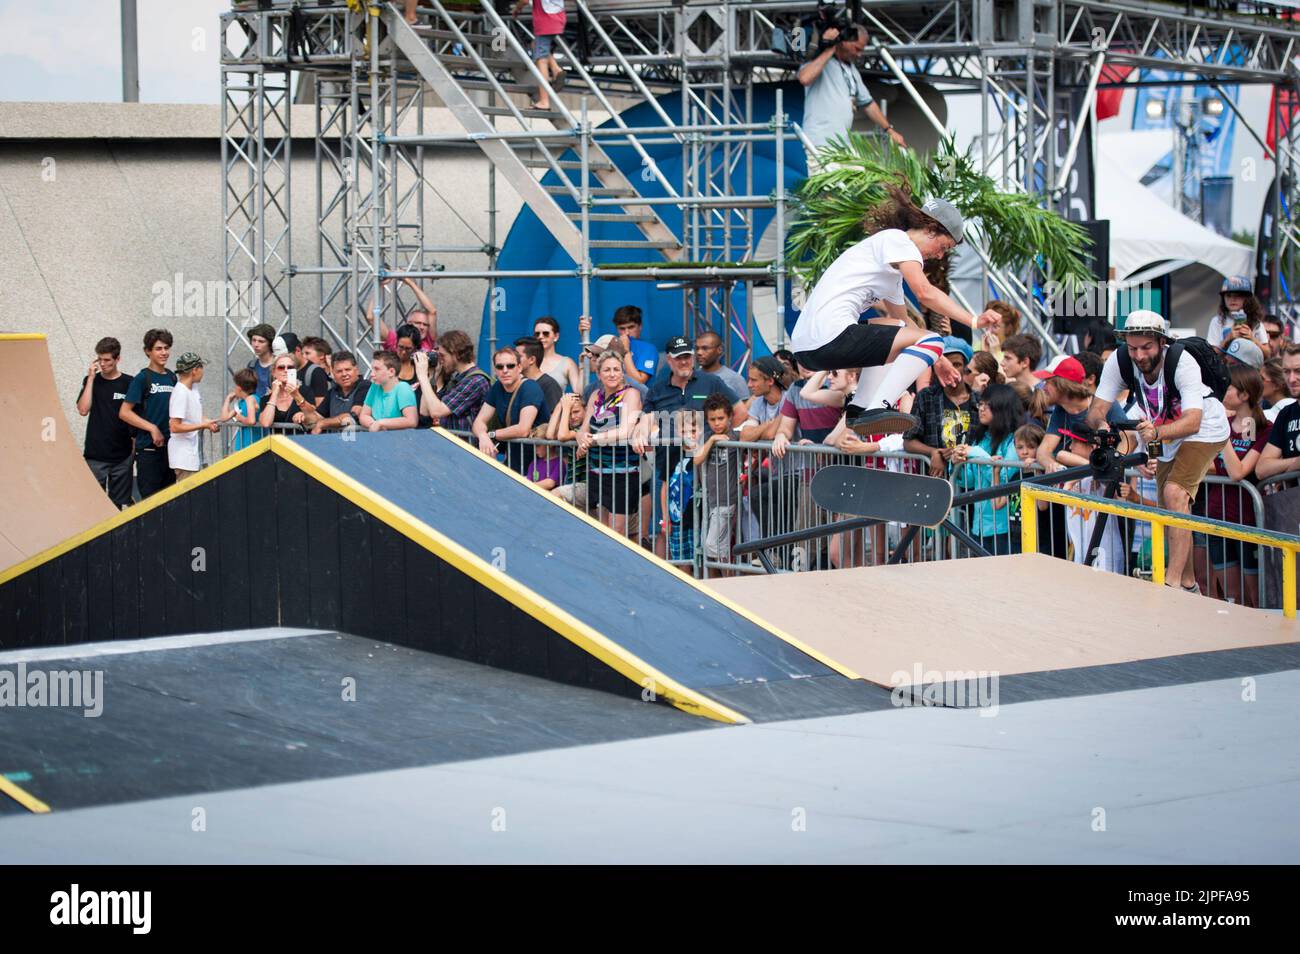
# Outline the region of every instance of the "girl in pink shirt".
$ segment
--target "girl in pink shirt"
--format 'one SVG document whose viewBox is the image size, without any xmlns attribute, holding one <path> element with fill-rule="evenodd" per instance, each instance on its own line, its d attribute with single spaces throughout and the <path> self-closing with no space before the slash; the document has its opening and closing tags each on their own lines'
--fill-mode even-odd
<svg viewBox="0 0 1300 954">
<path fill-rule="evenodd" d="M 533 58 L 546 81 L 558 90 L 563 86 L 563 73 L 554 56 L 554 40 L 563 33 L 566 23 L 564 0 L 531 0 L 534 40 Z M 539 89 L 537 100 L 529 105 L 532 109 L 550 110 L 548 88 L 542 85 Z M 517 0 L 512 12 L 518 16 L 530 0 Z"/>
</svg>

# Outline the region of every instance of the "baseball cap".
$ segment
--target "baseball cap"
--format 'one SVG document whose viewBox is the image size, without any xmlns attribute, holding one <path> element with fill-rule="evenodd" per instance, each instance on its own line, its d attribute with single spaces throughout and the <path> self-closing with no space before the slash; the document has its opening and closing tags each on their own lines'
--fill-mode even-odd
<svg viewBox="0 0 1300 954">
<path fill-rule="evenodd" d="M 753 361 L 752 365 L 757 368 L 765 375 L 776 380 L 786 373 L 786 367 L 780 360 L 772 356 L 764 356 Z"/>
<path fill-rule="evenodd" d="M 935 197 L 928 200 L 920 207 L 922 212 L 939 222 L 958 244 L 963 243 L 964 221 L 962 215 L 951 203 L 944 199 Z"/>
<path fill-rule="evenodd" d="M 1169 338 L 1167 321 L 1158 313 L 1150 310 L 1140 309 L 1132 312 L 1127 316 L 1123 329 L 1118 332 L 1122 335 L 1133 334 L 1152 335 Z"/>
<path fill-rule="evenodd" d="M 957 353 L 963 356 L 968 365 L 973 358 L 973 351 L 971 345 L 966 342 L 962 339 L 955 336 L 948 336 L 943 338 L 943 354 Z"/>
<path fill-rule="evenodd" d="M 610 349 L 618 339 L 613 334 L 605 334 L 592 341 L 585 346 L 585 350 L 597 354 Z"/>
<path fill-rule="evenodd" d="M 291 352 L 283 336 L 276 335 L 272 342 L 272 354 L 276 357 L 284 356 Z"/>
<path fill-rule="evenodd" d="M 1252 282 L 1247 276 L 1235 275 L 1225 278 L 1221 286 L 1220 294 L 1233 293 L 1239 293 L 1252 294 L 1254 290 Z"/>
<path fill-rule="evenodd" d="M 1044 380 L 1056 376 L 1060 377 L 1078 384 L 1082 384 L 1086 377 L 1083 365 L 1075 358 L 1071 356 L 1057 356 L 1049 363 L 1045 369 L 1034 373 L 1035 377 Z"/>
<path fill-rule="evenodd" d="M 184 352 L 177 360 L 175 364 L 175 370 L 182 373 L 190 371 L 198 367 L 204 366 L 204 362 L 195 352 Z"/>
<path fill-rule="evenodd" d="M 675 336 L 668 339 L 665 350 L 669 357 L 677 357 L 689 353 L 694 353 L 694 348 L 692 342 L 688 339 L 682 336 Z"/>
<path fill-rule="evenodd" d="M 1233 361 L 1255 369 L 1261 369 L 1265 360 L 1263 352 L 1254 341 L 1242 338 L 1236 338 L 1224 349 L 1225 356 Z"/>
</svg>

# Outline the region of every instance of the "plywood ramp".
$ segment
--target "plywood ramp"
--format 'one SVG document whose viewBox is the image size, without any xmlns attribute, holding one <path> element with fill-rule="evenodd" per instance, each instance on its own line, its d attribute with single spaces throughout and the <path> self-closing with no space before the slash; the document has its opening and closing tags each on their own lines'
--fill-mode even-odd
<svg viewBox="0 0 1300 954">
<path fill-rule="evenodd" d="M 741 577 L 709 581 L 711 588 L 867 679 L 882 685 L 911 685 L 914 672 L 985 671 L 1010 675 L 1113 665 L 1174 656 L 1294 643 L 1300 636 L 1300 625 L 1277 614 L 1231 605 L 1046 556 L 1034 554 L 843 570 Z"/>
<path fill-rule="evenodd" d="M 44 335 L 0 335 L 0 441 L 0 570 L 17 564 L 113 516 L 117 511 L 89 470 L 61 409 Z"/>
</svg>

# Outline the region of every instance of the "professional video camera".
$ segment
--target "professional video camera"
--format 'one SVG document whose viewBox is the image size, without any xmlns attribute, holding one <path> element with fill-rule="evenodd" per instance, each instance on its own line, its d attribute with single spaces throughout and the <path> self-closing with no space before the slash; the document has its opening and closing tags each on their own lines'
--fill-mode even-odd
<svg viewBox="0 0 1300 954">
<path fill-rule="evenodd" d="M 1147 462 L 1148 454 L 1137 454 L 1121 455 L 1119 448 L 1123 441 L 1123 432 L 1136 430 L 1136 422 L 1109 423 L 1109 429 L 1095 429 L 1080 425 L 1072 430 L 1061 430 L 1066 436 L 1091 444 L 1093 448 L 1089 455 L 1089 465 L 1092 469 L 1094 479 L 1101 481 L 1122 481 L 1126 467 Z"/>
<path fill-rule="evenodd" d="M 850 9 L 840 8 L 834 3 L 819 2 L 814 19 L 814 29 L 819 38 L 818 53 L 828 48 L 852 40 L 850 31 L 854 24 Z M 835 40 L 824 40 L 825 31 L 832 28 L 839 32 Z"/>
</svg>

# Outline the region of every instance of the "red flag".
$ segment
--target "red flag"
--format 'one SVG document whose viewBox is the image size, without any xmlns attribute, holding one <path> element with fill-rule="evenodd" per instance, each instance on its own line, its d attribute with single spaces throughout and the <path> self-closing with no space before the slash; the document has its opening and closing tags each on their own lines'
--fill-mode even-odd
<svg viewBox="0 0 1300 954">
<path fill-rule="evenodd" d="M 1272 87 L 1266 135 L 1266 145 L 1269 152 L 1274 153 L 1279 136 L 1285 138 L 1288 134 L 1295 113 L 1300 104 L 1295 90 L 1289 87 L 1284 88 L 1276 85 Z"/>
<path fill-rule="evenodd" d="M 1096 93 L 1096 119 L 1100 121 L 1118 115 L 1124 91 L 1122 87 L 1099 88 Z M 1123 83 L 1133 70 L 1134 66 L 1106 64 L 1102 66 L 1098 83 Z"/>
</svg>

